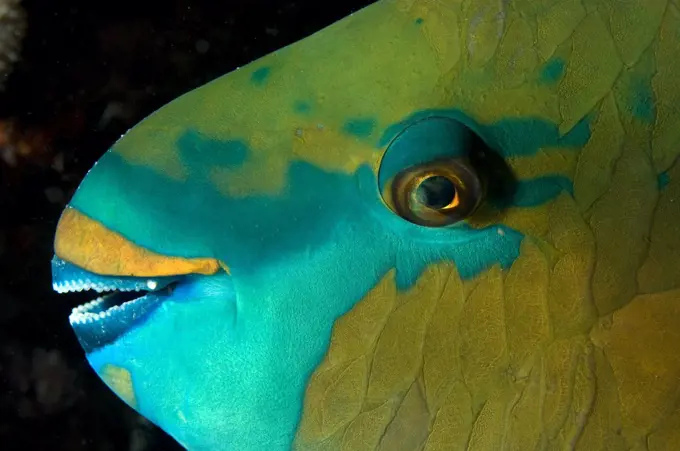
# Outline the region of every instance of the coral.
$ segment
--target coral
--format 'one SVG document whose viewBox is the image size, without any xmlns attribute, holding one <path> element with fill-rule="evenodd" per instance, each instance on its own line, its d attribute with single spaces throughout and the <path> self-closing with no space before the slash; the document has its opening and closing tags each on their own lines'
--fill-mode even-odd
<svg viewBox="0 0 680 451">
<path fill-rule="evenodd" d="M 23 38 L 26 28 L 25 14 L 20 4 L 21 0 L 0 0 L 0 90 L 2 90 L 5 81 L 12 69 L 13 64 L 19 59 L 21 42 Z"/>
</svg>

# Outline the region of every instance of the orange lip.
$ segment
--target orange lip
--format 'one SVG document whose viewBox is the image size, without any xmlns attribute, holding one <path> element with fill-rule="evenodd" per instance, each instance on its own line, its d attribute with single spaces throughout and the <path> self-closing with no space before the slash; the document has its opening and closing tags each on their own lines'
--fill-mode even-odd
<svg viewBox="0 0 680 451">
<path fill-rule="evenodd" d="M 91 272 L 102 275 L 108 275 L 142 277 L 154 277 L 180 275 L 193 273 L 207 275 L 214 274 L 221 268 L 228 272 L 228 268 L 221 262 L 213 258 L 193 258 L 169 257 L 145 249 L 129 241 L 121 235 L 110 230 L 100 223 L 84 215 L 72 207 L 68 207 L 64 211 L 58 223 L 54 244 L 55 254 L 60 258 Z"/>
</svg>

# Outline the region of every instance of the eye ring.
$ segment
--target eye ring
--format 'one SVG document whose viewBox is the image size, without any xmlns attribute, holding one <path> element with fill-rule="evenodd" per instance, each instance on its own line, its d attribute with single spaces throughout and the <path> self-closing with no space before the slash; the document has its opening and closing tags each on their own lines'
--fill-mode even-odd
<svg viewBox="0 0 680 451">
<path fill-rule="evenodd" d="M 465 159 L 459 158 L 440 159 L 406 169 L 397 174 L 392 182 L 390 190 L 391 198 L 395 212 L 405 219 L 416 224 L 431 227 L 443 227 L 463 220 L 472 215 L 479 205 L 483 196 L 483 186 L 475 171 Z"/>
</svg>

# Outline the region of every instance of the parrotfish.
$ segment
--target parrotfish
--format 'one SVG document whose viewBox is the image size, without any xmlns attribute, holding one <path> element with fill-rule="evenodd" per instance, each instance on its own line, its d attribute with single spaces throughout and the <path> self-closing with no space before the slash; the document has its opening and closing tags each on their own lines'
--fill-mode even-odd
<svg viewBox="0 0 680 451">
<path fill-rule="evenodd" d="M 677 0 L 381 0 L 312 35 L 185 94 L 150 115 L 120 138 L 87 174 L 59 220 L 54 243 L 53 284 L 58 292 L 97 290 L 102 296 L 73 310 L 69 320 L 92 368 L 117 396 L 190 450 L 385 450 L 680 450 L 680 49 L 680 6 Z"/>
</svg>

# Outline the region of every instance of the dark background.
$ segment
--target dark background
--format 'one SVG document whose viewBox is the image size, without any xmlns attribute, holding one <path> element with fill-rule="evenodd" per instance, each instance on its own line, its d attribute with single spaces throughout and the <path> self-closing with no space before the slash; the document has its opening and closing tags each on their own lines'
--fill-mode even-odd
<svg viewBox="0 0 680 451">
<path fill-rule="evenodd" d="M 29 22 L 21 59 L 0 96 L 0 447 L 4 450 L 174 450 L 180 447 L 116 398 L 89 368 L 66 320 L 71 308 L 92 296 L 78 294 L 59 296 L 51 290 L 50 262 L 54 229 L 60 213 L 87 170 L 119 136 L 145 116 L 177 96 L 276 49 L 304 37 L 366 5 L 371 0 L 343 0 L 335 3 L 316 0 L 168 0 L 159 4 L 142 0 L 107 2 L 87 0 L 23 0 Z"/>
</svg>

